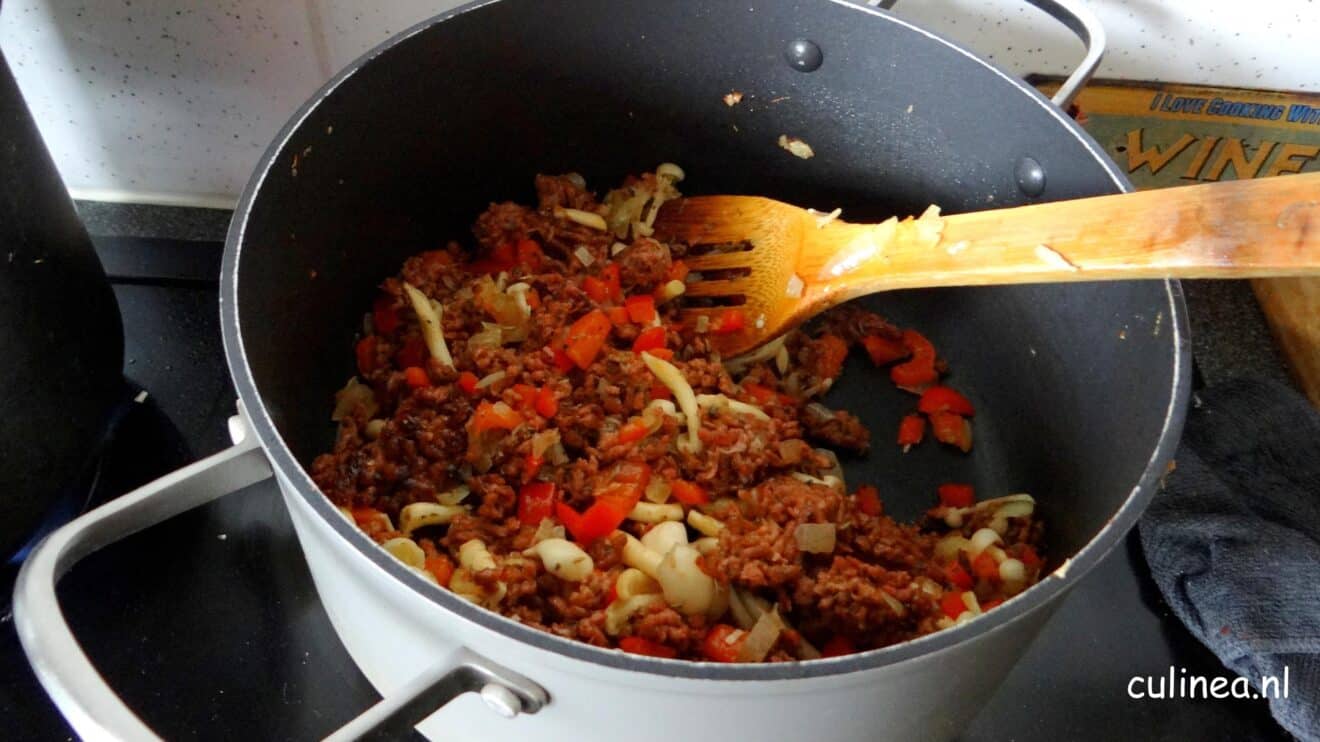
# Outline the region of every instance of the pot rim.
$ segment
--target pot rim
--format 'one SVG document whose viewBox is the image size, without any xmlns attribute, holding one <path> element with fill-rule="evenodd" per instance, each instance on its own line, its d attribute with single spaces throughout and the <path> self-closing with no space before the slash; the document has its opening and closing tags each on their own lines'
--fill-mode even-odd
<svg viewBox="0 0 1320 742">
<path fill-rule="evenodd" d="M 246 358 L 238 310 L 238 268 L 249 214 L 268 173 L 303 121 L 344 82 L 377 57 L 434 25 L 501 0 L 478 0 L 423 21 L 377 45 L 341 70 L 304 103 L 276 135 L 244 190 L 228 230 L 220 278 L 221 327 L 227 362 L 240 400 L 247 411 L 252 428 L 272 465 L 332 530 L 381 570 L 449 613 L 528 646 L 570 659 L 617 669 L 667 677 L 723 681 L 773 681 L 838 676 L 881 668 L 938 652 L 998 629 L 1055 599 L 1098 564 L 1123 539 L 1145 509 L 1180 437 L 1190 393 L 1190 346 L 1182 288 L 1177 280 L 1165 280 L 1175 364 L 1162 433 L 1137 483 L 1112 517 L 1080 550 L 1047 577 L 995 611 L 967 623 L 884 648 L 846 656 L 803 662 L 756 664 L 729 664 L 653 658 L 601 648 L 534 629 L 472 603 L 424 579 L 388 554 L 347 520 L 316 486 L 283 439 L 263 403 Z M 1118 191 L 1133 191 L 1132 185 L 1098 145 L 1073 120 L 1030 85 L 949 40 L 878 9 L 842 0 L 830 1 L 919 33 L 991 71 L 1040 105 L 1099 162 Z"/>
</svg>

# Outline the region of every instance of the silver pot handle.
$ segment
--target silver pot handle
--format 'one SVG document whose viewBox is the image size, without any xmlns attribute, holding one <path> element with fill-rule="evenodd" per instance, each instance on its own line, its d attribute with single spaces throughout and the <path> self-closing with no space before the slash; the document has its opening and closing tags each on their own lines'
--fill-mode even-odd
<svg viewBox="0 0 1320 742">
<path fill-rule="evenodd" d="M 157 736 L 117 695 L 94 668 L 64 619 L 56 593 L 57 582 L 80 560 L 103 547 L 174 516 L 271 477 L 272 471 L 268 460 L 240 415 L 229 420 L 234 446 L 167 475 L 80 516 L 43 539 L 28 556 L 16 579 L 13 602 L 13 619 L 21 644 L 40 683 L 80 737 L 95 740 L 157 740 Z M 377 703 L 330 737 L 338 741 L 408 729 L 463 692 L 478 692 L 491 709 L 507 717 L 538 711 L 548 701 L 545 691 L 532 682 L 465 649 L 428 673 L 424 673 L 394 694 Z"/>
<path fill-rule="evenodd" d="M 1066 110 L 1084 85 L 1089 81 L 1098 67 L 1107 45 L 1107 35 L 1100 21 L 1082 0 L 1025 0 L 1065 25 L 1081 39 L 1086 49 L 1086 54 L 1076 68 L 1065 80 L 1051 99 L 1054 104 Z M 898 0 L 868 0 L 868 4 L 886 9 L 892 8 Z"/>
</svg>

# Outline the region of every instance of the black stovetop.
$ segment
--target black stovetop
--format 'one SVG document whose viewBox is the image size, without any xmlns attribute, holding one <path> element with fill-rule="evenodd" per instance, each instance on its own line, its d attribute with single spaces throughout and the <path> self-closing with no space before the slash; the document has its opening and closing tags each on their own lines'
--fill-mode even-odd
<svg viewBox="0 0 1320 742">
<path fill-rule="evenodd" d="M 265 482 L 153 527 L 87 558 L 59 586 L 65 613 L 93 662 L 139 715 L 166 739 L 307 739 L 323 737 L 379 698 L 346 654 L 317 598 L 289 520 L 273 484 Z M 1130 677 L 1166 675 L 1170 666 L 1185 668 L 1189 674 L 1229 675 L 1219 662 L 1183 629 L 1160 599 L 1134 536 L 1077 585 L 995 697 L 963 736 L 968 740 L 1152 739 L 1284 739 L 1262 701 L 1131 700 L 1126 693 Z M 235 396 L 224 365 L 217 310 L 218 243 L 98 237 L 96 244 L 114 281 L 126 332 L 126 377 L 150 393 L 145 402 L 134 407 L 104 457 L 97 492 L 110 497 L 228 445 L 225 421 L 233 413 Z M 0 627 L 0 736 L 13 740 L 68 739 L 72 733 L 32 676 L 16 638 L 7 608 L 15 567 L 9 564 L 3 574 L 4 607 Z"/>
</svg>

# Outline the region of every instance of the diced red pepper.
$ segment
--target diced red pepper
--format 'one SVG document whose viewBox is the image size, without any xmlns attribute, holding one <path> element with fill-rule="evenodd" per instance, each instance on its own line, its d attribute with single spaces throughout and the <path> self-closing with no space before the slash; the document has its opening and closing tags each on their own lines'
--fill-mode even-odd
<svg viewBox="0 0 1320 742">
<path fill-rule="evenodd" d="M 664 348 L 656 348 L 647 351 L 645 351 L 654 357 L 662 360 L 669 361 L 673 359 L 675 354 L 672 349 Z"/>
<path fill-rule="evenodd" d="M 948 580 L 955 586 L 963 590 L 968 590 L 972 588 L 974 584 L 973 578 L 961 564 L 956 560 L 944 569 Z"/>
<path fill-rule="evenodd" d="M 660 658 L 672 659 L 677 657 L 677 649 L 636 636 L 628 636 L 619 640 L 619 648 L 629 653 Z"/>
<path fill-rule="evenodd" d="M 478 379 L 474 373 L 465 371 L 459 374 L 457 384 L 461 390 L 470 395 L 474 395 L 478 392 L 477 387 Z"/>
<path fill-rule="evenodd" d="M 634 341 L 632 346 L 632 350 L 637 353 L 663 348 L 666 341 L 666 330 L 662 327 L 651 327 L 641 332 Z"/>
<path fill-rule="evenodd" d="M 577 367 L 584 370 L 589 367 L 605 344 L 612 327 L 608 317 L 597 308 L 578 319 L 570 326 L 566 339 L 564 351 Z"/>
<path fill-rule="evenodd" d="M 842 372 L 848 351 L 848 344 L 838 336 L 826 334 L 812 342 L 816 363 L 815 370 L 821 378 L 837 378 Z"/>
<path fill-rule="evenodd" d="M 539 294 L 533 289 L 529 289 L 523 293 L 529 307 L 533 310 L 539 309 L 541 305 L 541 302 L 539 298 Z"/>
<path fill-rule="evenodd" d="M 609 591 L 608 590 L 604 604 L 606 606 L 618 600 L 617 578 L 616 578 L 615 582 L 611 584 Z"/>
<path fill-rule="evenodd" d="M 1021 543 L 1016 546 L 1017 554 L 1017 558 L 1024 563 L 1027 568 L 1039 568 L 1042 564 L 1042 560 L 1034 548 L 1029 544 Z"/>
<path fill-rule="evenodd" d="M 963 602 L 963 593 L 959 591 L 945 593 L 941 600 L 940 604 L 942 612 L 950 619 L 956 619 L 964 612 L 968 611 L 967 605 Z"/>
<path fill-rule="evenodd" d="M 673 391 L 663 384 L 658 382 L 656 382 L 651 385 L 650 392 L 651 399 L 656 399 L 673 400 Z"/>
<path fill-rule="evenodd" d="M 699 505 L 709 503 L 710 499 L 708 492 L 702 486 L 680 479 L 670 481 L 671 493 L 676 501 L 686 505 Z"/>
<path fill-rule="evenodd" d="M 502 429 L 508 430 L 517 427 L 522 421 L 521 416 L 511 408 L 501 402 L 493 403 L 482 399 L 475 412 L 472 421 L 474 431 L 479 434 L 489 430 Z"/>
<path fill-rule="evenodd" d="M 539 524 L 542 520 L 551 517 L 555 509 L 556 497 L 556 485 L 549 482 L 536 482 L 523 485 L 520 489 L 518 503 L 518 518 L 521 523 L 534 526 Z"/>
<path fill-rule="evenodd" d="M 911 355 L 911 351 L 900 341 L 874 335 L 862 337 L 861 342 L 872 361 L 877 366 L 882 366 L 906 358 Z"/>
<path fill-rule="evenodd" d="M 607 290 L 607 299 L 614 302 L 621 302 L 623 298 L 621 283 L 621 274 L 620 269 L 617 263 L 610 263 L 603 267 L 599 274 L 600 279 L 605 283 Z"/>
<path fill-rule="evenodd" d="M 609 306 L 602 309 L 615 327 L 626 324 L 630 321 L 626 309 L 622 307 L 613 306 Z"/>
<path fill-rule="evenodd" d="M 430 380 L 425 370 L 420 367 L 414 366 L 410 366 L 404 370 L 405 381 L 409 387 L 416 389 L 430 386 Z"/>
<path fill-rule="evenodd" d="M 741 386 L 742 390 L 751 400 L 755 404 L 762 405 L 771 401 L 776 397 L 776 392 L 770 388 L 766 386 L 747 381 L 742 381 Z"/>
<path fill-rule="evenodd" d="M 583 290 L 593 301 L 599 304 L 603 304 L 609 300 L 609 288 L 603 280 L 594 276 L 586 276 L 583 280 Z"/>
<path fill-rule="evenodd" d="M 648 431 L 646 423 L 639 417 L 633 417 L 618 430 L 617 441 L 624 444 L 639 441 L 647 435 Z"/>
<path fill-rule="evenodd" d="M 376 332 L 385 335 L 391 335 L 398 328 L 400 321 L 397 311 L 393 308 L 393 297 L 383 294 L 378 296 L 373 305 L 372 324 Z"/>
<path fill-rule="evenodd" d="M 467 271 L 474 273 L 497 273 L 510 270 L 515 265 L 516 257 L 516 249 L 512 243 L 506 243 L 495 248 L 490 255 L 467 265 Z"/>
<path fill-rule="evenodd" d="M 858 510 L 869 516 L 878 516 L 882 513 L 883 507 L 876 487 L 869 485 L 862 485 L 858 489 L 855 495 L 855 503 Z"/>
<path fill-rule="evenodd" d="M 548 419 L 556 416 L 558 409 L 558 402 L 553 389 L 550 385 L 543 385 L 537 393 L 534 405 L 536 413 Z"/>
<path fill-rule="evenodd" d="M 924 418 L 917 414 L 908 414 L 902 420 L 899 427 L 897 441 L 899 446 L 910 446 L 919 444 L 924 436 L 926 422 Z"/>
<path fill-rule="evenodd" d="M 522 478 L 523 482 L 529 482 L 538 474 L 544 463 L 543 457 L 537 456 L 529 452 L 525 458 Z"/>
<path fill-rule="evenodd" d="M 935 367 L 936 354 L 933 344 L 921 334 L 912 330 L 904 330 L 902 342 L 911 352 L 912 356 L 911 360 L 895 366 L 890 369 L 891 380 L 898 386 L 909 389 L 920 389 L 938 380 L 938 373 Z"/>
<path fill-rule="evenodd" d="M 741 630 L 727 624 L 716 624 L 708 630 L 702 643 L 702 653 L 705 658 L 715 662 L 732 663 L 737 661 L 743 643 L 746 637 L 746 633 L 737 633 Z"/>
<path fill-rule="evenodd" d="M 424 564 L 424 568 L 434 576 L 439 584 L 444 587 L 448 587 L 454 571 L 454 566 L 451 560 L 445 555 L 437 555 L 426 558 Z"/>
<path fill-rule="evenodd" d="M 1000 605 L 1005 601 L 1001 598 L 996 598 L 979 604 L 984 613 Z"/>
<path fill-rule="evenodd" d="M 423 340 L 419 337 L 413 337 L 406 341 L 402 348 L 395 354 L 395 361 L 399 367 L 404 368 L 411 366 L 424 366 L 429 352 Z"/>
<path fill-rule="evenodd" d="M 843 635 L 835 635 L 822 646 L 821 651 L 821 656 L 825 658 L 849 655 L 857 651 L 855 646 L 852 641 Z"/>
<path fill-rule="evenodd" d="M 575 367 L 575 363 L 562 349 L 553 348 L 553 362 L 557 370 L 562 373 L 566 373 Z"/>
<path fill-rule="evenodd" d="M 689 267 L 681 260 L 674 260 L 666 276 L 666 280 L 676 280 L 683 281 L 690 271 Z"/>
<path fill-rule="evenodd" d="M 972 572 L 979 578 L 992 581 L 999 581 L 999 568 L 998 564 L 992 555 L 987 551 L 983 551 L 971 562 Z"/>
<path fill-rule="evenodd" d="M 948 412 L 943 413 L 936 413 L 930 416 L 933 436 L 941 442 L 957 447 L 965 453 L 971 450 L 972 444 L 972 432 L 970 422 L 960 415 Z"/>
<path fill-rule="evenodd" d="M 624 303 L 629 319 L 633 322 L 640 324 L 651 323 L 657 316 L 654 296 L 648 295 L 639 295 L 626 298 Z"/>
<path fill-rule="evenodd" d="M 940 503 L 945 506 L 959 508 L 971 507 L 975 501 L 973 485 L 954 483 L 946 483 L 938 486 L 937 490 Z"/>
<path fill-rule="evenodd" d="M 563 502 L 555 502 L 556 515 L 576 541 L 581 544 L 588 544 L 616 530 L 626 517 L 631 508 L 623 509 L 617 500 L 604 498 L 600 498 L 583 513 L 579 514 Z"/>
<path fill-rule="evenodd" d="M 517 244 L 515 248 L 517 263 L 524 266 L 532 271 L 537 271 L 542 267 L 544 260 L 544 256 L 540 244 L 534 240 L 530 239 L 522 239 Z"/>
<path fill-rule="evenodd" d="M 947 386 L 937 385 L 928 388 L 923 392 L 918 404 L 918 408 L 922 413 L 931 414 L 942 412 L 951 412 L 969 417 L 974 415 L 974 407 L 964 396 Z"/>
<path fill-rule="evenodd" d="M 709 330 L 715 334 L 730 334 L 744 329 L 746 325 L 746 315 L 741 309 L 733 308 L 726 308 L 710 323 Z"/>
<path fill-rule="evenodd" d="M 371 373 L 376 368 L 376 353 L 377 339 L 375 335 L 368 335 L 360 340 L 356 345 L 355 352 L 357 362 L 357 366 L 360 373 L 365 376 Z"/>
<path fill-rule="evenodd" d="M 521 411 L 528 411 L 534 409 L 538 393 L 537 388 L 531 385 L 519 383 L 513 386 L 512 390 L 518 398 L 519 404 L 518 409 Z"/>
</svg>

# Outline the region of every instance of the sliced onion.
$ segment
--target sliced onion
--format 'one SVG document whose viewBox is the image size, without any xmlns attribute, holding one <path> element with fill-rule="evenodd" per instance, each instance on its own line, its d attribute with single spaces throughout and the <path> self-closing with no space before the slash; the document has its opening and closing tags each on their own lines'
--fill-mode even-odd
<svg viewBox="0 0 1320 742">
<path fill-rule="evenodd" d="M 880 590 L 880 596 L 897 617 L 902 617 L 906 615 L 907 609 L 902 603 L 886 591 Z"/>
<path fill-rule="evenodd" d="M 386 424 L 386 420 L 378 418 L 367 421 L 368 422 L 364 429 L 365 434 L 369 439 L 373 440 L 378 439 Z"/>
<path fill-rule="evenodd" d="M 774 358 L 781 348 L 785 347 L 787 335 L 782 335 L 747 353 L 725 361 L 723 365 L 731 375 L 737 375 L 754 365 Z"/>
<path fill-rule="evenodd" d="M 994 544 L 1000 540 L 1000 535 L 993 530 L 988 528 L 983 528 L 976 531 L 971 537 L 968 553 L 970 558 L 974 559 L 978 556 L 988 547 Z"/>
<path fill-rule="evenodd" d="M 646 500 L 653 503 L 662 504 L 666 502 L 669 498 L 671 493 L 671 487 L 665 480 L 660 477 L 656 476 L 649 481 L 644 491 L 644 496 Z"/>
<path fill-rule="evenodd" d="M 686 284 L 682 281 L 674 279 L 665 283 L 655 292 L 655 296 L 658 302 L 663 303 L 674 299 L 685 293 L 686 289 Z"/>
<path fill-rule="evenodd" d="M 794 529 L 794 539 L 799 550 L 808 553 L 830 553 L 834 551 L 836 540 L 836 528 L 834 523 L 801 523 Z"/>
<path fill-rule="evenodd" d="M 563 526 L 558 524 L 550 518 L 543 518 L 538 525 L 537 529 L 533 537 L 533 543 L 552 538 L 565 538 L 565 530 Z"/>
<path fill-rule="evenodd" d="M 670 389 L 686 417 L 688 431 L 687 450 L 692 453 L 700 453 L 702 446 L 699 438 L 700 416 L 695 394 L 691 386 L 676 367 L 672 364 L 656 357 L 644 351 L 641 355 L 643 361 L 660 382 Z"/>
<path fill-rule="evenodd" d="M 700 314 L 695 321 L 695 332 L 700 334 L 708 332 L 710 321 L 709 316 L 705 314 Z"/>
<path fill-rule="evenodd" d="M 788 439 L 779 441 L 778 446 L 779 455 L 785 465 L 794 465 L 801 462 L 807 452 L 811 447 L 804 441 L 800 439 Z"/>
<path fill-rule="evenodd" d="M 667 162 L 659 165 L 656 170 L 657 177 L 667 178 L 673 182 L 679 182 L 685 179 L 685 173 L 681 167 L 673 163 Z"/>
<path fill-rule="evenodd" d="M 557 208 L 554 213 L 558 217 L 565 218 L 577 224 L 601 231 L 608 231 L 608 227 L 604 218 L 600 215 L 596 213 L 577 209 L 567 208 Z"/>
<path fill-rule="evenodd" d="M 761 662 L 769 653 L 777 641 L 783 629 L 783 625 L 776 610 L 771 610 L 760 615 L 741 644 L 738 656 L 738 660 L 742 662 Z"/>
<path fill-rule="evenodd" d="M 349 379 L 346 385 L 335 394 L 336 403 L 331 415 L 331 420 L 337 422 L 350 415 L 357 406 L 361 405 L 369 418 L 373 416 L 378 409 L 373 390 L 370 386 L 361 383 L 354 377 Z"/>
<path fill-rule="evenodd" d="M 475 386 L 476 389 L 484 389 L 502 381 L 507 375 L 505 371 L 496 371 L 485 376 L 478 380 Z"/>
<path fill-rule="evenodd" d="M 695 397 L 698 407 L 709 408 L 717 410 L 726 409 L 737 413 L 749 415 L 765 421 L 770 420 L 770 416 L 758 407 L 741 401 L 732 399 L 722 394 L 702 394 Z"/>
<path fill-rule="evenodd" d="M 594 257 L 588 249 L 582 245 L 578 245 L 573 252 L 574 256 L 577 257 L 584 267 L 590 267 L 595 261 Z"/>
<path fill-rule="evenodd" d="M 534 457 L 539 458 L 544 458 L 547 451 L 560 442 L 560 435 L 557 429 L 547 429 L 534 434 L 531 440 L 531 452 Z"/>
<path fill-rule="evenodd" d="M 443 334 L 442 315 L 442 307 L 437 303 L 431 301 L 420 290 L 405 282 L 404 289 L 416 314 L 420 320 L 423 337 L 432 357 L 448 368 L 453 368 L 453 362 Z"/>
<path fill-rule="evenodd" d="M 942 538 L 938 541 L 934 548 L 934 554 L 937 559 L 941 561 L 950 561 L 957 558 L 960 551 L 971 551 L 971 543 L 968 539 L 955 535 Z"/>
</svg>

